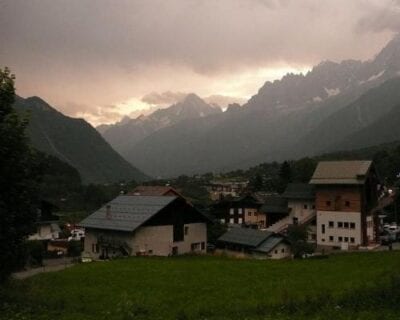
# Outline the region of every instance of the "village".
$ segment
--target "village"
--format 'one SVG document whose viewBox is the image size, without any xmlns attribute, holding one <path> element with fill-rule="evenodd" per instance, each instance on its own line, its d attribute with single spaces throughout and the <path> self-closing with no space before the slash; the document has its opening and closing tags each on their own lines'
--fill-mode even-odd
<svg viewBox="0 0 400 320">
<path fill-rule="evenodd" d="M 56 258 L 74 255 L 76 261 L 87 262 L 133 256 L 169 256 L 195 254 L 223 255 L 240 258 L 277 259 L 303 258 L 339 252 L 389 250 L 396 248 L 400 233 L 394 221 L 388 221 L 386 212 L 392 210 L 397 193 L 383 185 L 373 161 L 320 161 L 308 183 L 289 183 L 283 193 L 277 194 L 258 192 L 248 193 L 246 181 L 213 181 L 207 187 L 212 203 L 207 212 L 198 209 L 178 191 L 169 186 L 139 186 L 107 203 L 77 224 L 69 227 L 70 236 L 63 239 L 57 215 L 53 215 L 51 204 L 42 206 L 41 218 L 37 223 L 37 232 L 28 239 L 43 242 L 48 256 Z M 215 240 L 208 239 L 210 230 L 219 229 Z"/>
</svg>

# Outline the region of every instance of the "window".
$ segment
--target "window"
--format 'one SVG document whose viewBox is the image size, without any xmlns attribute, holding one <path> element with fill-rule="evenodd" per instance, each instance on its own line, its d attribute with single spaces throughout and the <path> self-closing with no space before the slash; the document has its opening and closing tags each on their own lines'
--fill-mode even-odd
<svg viewBox="0 0 400 320">
<path fill-rule="evenodd" d="M 312 240 L 316 240 L 316 234 L 311 234 L 311 238 Z"/>
<path fill-rule="evenodd" d="M 242 214 L 242 208 L 239 208 L 238 210 L 238 214 Z"/>
<path fill-rule="evenodd" d="M 184 227 L 184 232 L 185 236 L 188 235 L 189 229 L 189 227 L 187 226 Z"/>
<path fill-rule="evenodd" d="M 350 207 L 350 201 L 345 201 L 345 205 L 346 207 Z"/>
<path fill-rule="evenodd" d="M 343 241 L 343 238 L 342 237 L 338 237 L 338 241 L 341 242 Z"/>
<path fill-rule="evenodd" d="M 343 222 L 338 222 L 338 228 L 343 228 Z"/>
<path fill-rule="evenodd" d="M 242 218 L 238 218 L 238 223 L 241 224 L 243 223 L 243 219 Z"/>
<path fill-rule="evenodd" d="M 321 242 L 325 242 L 325 239 L 324 238 L 320 239 L 323 241 Z"/>
<path fill-rule="evenodd" d="M 201 250 L 205 250 L 205 242 L 201 242 Z"/>
<path fill-rule="evenodd" d="M 333 228 L 334 226 L 334 222 L 333 221 L 329 221 L 329 228 Z"/>
<path fill-rule="evenodd" d="M 349 242 L 349 238 L 348 237 L 344 237 L 344 241 L 347 242 Z"/>
<path fill-rule="evenodd" d="M 306 209 L 308 209 L 308 205 L 306 204 L 304 204 L 303 208 Z"/>
<path fill-rule="evenodd" d="M 321 231 L 323 235 L 325 232 L 325 224 L 322 224 L 321 227 Z"/>
<path fill-rule="evenodd" d="M 221 224 L 222 223 L 225 223 L 226 220 L 224 219 L 220 219 Z"/>
<path fill-rule="evenodd" d="M 256 212 L 255 211 L 254 216 L 258 216 L 258 213 Z"/>
<path fill-rule="evenodd" d="M 329 241 L 333 242 L 334 241 L 334 237 L 333 236 L 329 236 Z"/>
<path fill-rule="evenodd" d="M 233 224 L 234 223 L 234 219 L 232 218 L 230 218 L 229 221 L 229 223 Z"/>
<path fill-rule="evenodd" d="M 281 250 L 281 253 L 284 253 L 285 251 L 285 249 L 283 247 Z"/>
<path fill-rule="evenodd" d="M 278 252 L 278 250 L 275 250 L 274 253 L 277 254 Z"/>
<path fill-rule="evenodd" d="M 150 255 L 153 254 L 153 250 L 148 250 L 148 254 Z"/>
<path fill-rule="evenodd" d="M 252 214 L 252 212 L 250 211 L 248 211 L 248 216 L 251 216 Z"/>
<path fill-rule="evenodd" d="M 344 222 L 344 228 L 349 228 L 349 223 L 348 222 Z"/>
<path fill-rule="evenodd" d="M 351 229 L 355 229 L 355 223 L 350 223 L 350 227 Z"/>
<path fill-rule="evenodd" d="M 230 208 L 230 215 L 234 215 L 234 208 Z"/>
<path fill-rule="evenodd" d="M 351 237 L 350 240 L 351 243 L 354 243 L 355 242 L 355 238 L 353 237 Z"/>
<path fill-rule="evenodd" d="M 316 208 L 315 205 L 312 205 L 312 209 L 315 209 Z"/>
<path fill-rule="evenodd" d="M 192 243 L 191 246 L 191 251 L 196 251 L 200 250 L 200 243 Z"/>
<path fill-rule="evenodd" d="M 331 205 L 331 201 L 326 201 L 326 206 L 330 207 Z"/>
</svg>

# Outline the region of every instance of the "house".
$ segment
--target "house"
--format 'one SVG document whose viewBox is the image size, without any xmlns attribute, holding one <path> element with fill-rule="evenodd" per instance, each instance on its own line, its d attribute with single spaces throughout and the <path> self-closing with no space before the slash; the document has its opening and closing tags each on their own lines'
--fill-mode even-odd
<svg viewBox="0 0 400 320">
<path fill-rule="evenodd" d="M 366 246 L 373 243 L 377 240 L 377 231 L 378 227 L 377 218 L 374 214 L 374 208 L 377 204 L 378 198 L 379 181 L 375 167 L 371 161 L 321 161 L 318 165 L 311 179 L 310 184 L 314 185 L 316 189 L 317 231 L 317 245 L 320 247 L 343 248 L 341 249 L 354 248 L 360 246 Z"/>
<path fill-rule="evenodd" d="M 280 259 L 290 257 L 291 253 L 290 246 L 286 239 L 282 236 L 271 232 L 245 228 L 235 227 L 237 228 L 232 228 L 220 237 L 217 241 L 217 252 L 238 257 L 252 257 L 262 259 Z"/>
<path fill-rule="evenodd" d="M 213 205 L 213 211 L 217 218 L 221 223 L 225 223 L 231 225 L 244 225 L 248 227 L 259 228 L 265 227 L 265 215 L 258 211 L 262 205 L 256 198 L 249 194 L 238 198 L 234 198 L 224 199 L 218 202 Z"/>
<path fill-rule="evenodd" d="M 28 237 L 28 240 L 35 240 L 44 241 L 58 239 L 60 235 L 61 230 L 58 224 L 59 217 L 53 214 L 52 212 L 58 208 L 48 201 L 41 201 L 40 209 L 39 210 L 37 220 L 35 224 L 35 228 L 36 228 L 35 232 Z"/>
<path fill-rule="evenodd" d="M 227 197 L 235 198 L 241 196 L 245 191 L 248 185 L 248 181 L 236 180 L 221 180 L 217 181 L 211 181 L 206 187 L 210 195 L 211 200 L 216 201 L 222 200 Z"/>
<path fill-rule="evenodd" d="M 287 223 L 297 225 L 308 225 L 309 242 L 316 242 L 316 218 L 315 195 L 315 186 L 310 184 L 300 183 L 290 183 L 287 187 L 282 195 L 282 197 L 286 199 L 288 203 L 289 213 L 287 217 Z M 275 231 L 281 231 L 280 229 Z"/>
<path fill-rule="evenodd" d="M 129 192 L 128 191 L 128 195 L 132 195 L 151 196 L 175 196 L 182 197 L 175 189 L 169 186 L 138 186 L 133 190 Z"/>
<path fill-rule="evenodd" d="M 94 259 L 133 255 L 148 255 L 165 256 L 196 252 L 206 252 L 207 232 L 207 219 L 183 198 L 175 196 L 154 196 L 120 195 L 82 221 L 79 225 L 85 228 L 84 255 Z"/>
<path fill-rule="evenodd" d="M 265 201 L 260 209 L 260 213 L 264 215 L 265 219 L 265 226 L 268 228 L 276 224 L 281 224 L 283 219 L 289 215 L 288 200 L 283 197 L 279 195 L 271 195 L 266 197 L 265 196 Z M 291 223 L 290 221 L 285 224 Z"/>
</svg>

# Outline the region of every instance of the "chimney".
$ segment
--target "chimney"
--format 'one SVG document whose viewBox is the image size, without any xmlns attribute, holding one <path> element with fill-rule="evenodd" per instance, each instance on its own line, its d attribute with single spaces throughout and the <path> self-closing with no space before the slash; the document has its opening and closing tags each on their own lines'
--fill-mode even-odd
<svg viewBox="0 0 400 320">
<path fill-rule="evenodd" d="M 107 219 L 111 219 L 111 205 L 107 205 L 106 208 L 106 217 Z"/>
</svg>

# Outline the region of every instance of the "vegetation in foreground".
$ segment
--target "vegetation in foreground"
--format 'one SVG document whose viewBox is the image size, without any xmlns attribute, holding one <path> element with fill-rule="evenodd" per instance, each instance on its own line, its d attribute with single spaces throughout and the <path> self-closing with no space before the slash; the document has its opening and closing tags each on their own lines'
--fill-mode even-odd
<svg viewBox="0 0 400 320">
<path fill-rule="evenodd" d="M 1 316 L 7 319 L 216 319 L 397 319 L 400 308 L 400 278 L 398 272 L 400 265 L 400 252 L 376 252 L 369 253 L 338 254 L 325 259 L 315 259 L 283 261 L 237 260 L 221 257 L 134 258 L 78 265 L 64 271 L 38 275 L 23 281 L 11 281 L 3 290 Z"/>
</svg>

